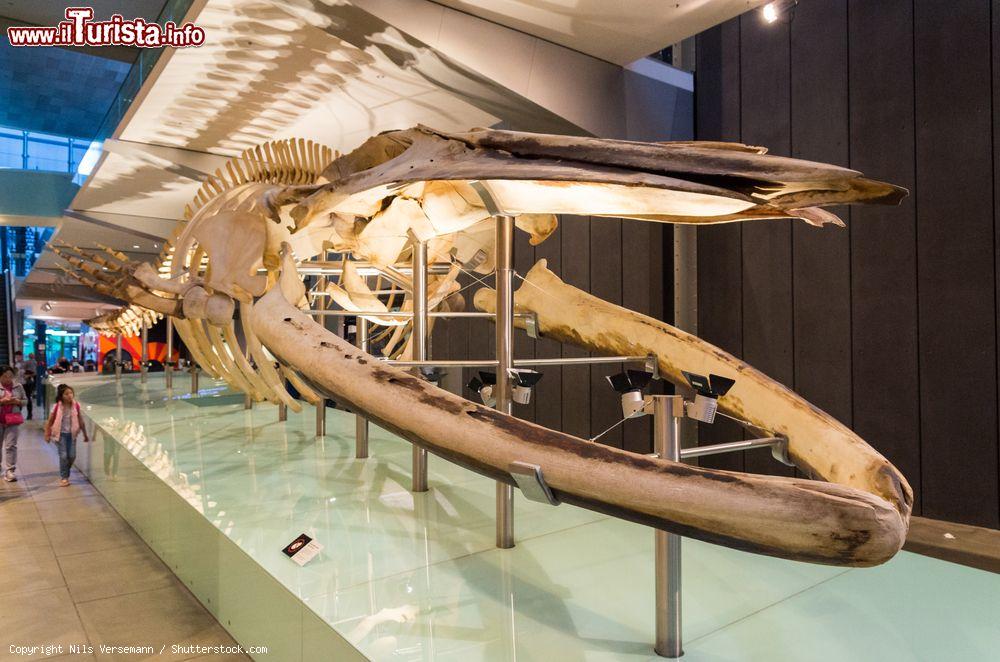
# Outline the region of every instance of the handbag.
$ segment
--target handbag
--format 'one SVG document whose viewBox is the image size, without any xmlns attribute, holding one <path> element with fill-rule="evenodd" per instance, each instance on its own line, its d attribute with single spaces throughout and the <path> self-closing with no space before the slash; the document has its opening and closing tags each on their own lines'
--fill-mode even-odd
<svg viewBox="0 0 1000 662">
<path fill-rule="evenodd" d="M 3 426 L 20 425 L 25 421 L 19 410 L 15 410 L 13 405 L 5 405 L 0 410 L 0 422 Z M 5 395 L 9 394 L 11 397 L 13 394 L 13 389 L 4 389 Z"/>
</svg>

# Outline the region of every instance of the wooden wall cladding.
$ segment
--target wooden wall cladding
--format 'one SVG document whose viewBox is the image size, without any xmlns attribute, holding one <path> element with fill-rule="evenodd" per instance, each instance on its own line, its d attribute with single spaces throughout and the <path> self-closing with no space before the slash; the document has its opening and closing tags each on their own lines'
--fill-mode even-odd
<svg viewBox="0 0 1000 662">
<path fill-rule="evenodd" d="M 837 210 L 850 227 L 817 229 L 802 223 L 767 222 L 699 229 L 699 334 L 775 377 L 853 428 L 902 470 L 916 491 L 916 514 L 982 526 L 1000 527 L 1000 445 L 997 398 L 998 270 L 996 232 L 1000 211 L 1000 126 L 993 107 L 1000 98 L 1000 3 L 982 0 L 954 3 L 935 0 L 811 0 L 798 5 L 791 20 L 766 26 L 755 11 L 714 28 L 697 37 L 696 134 L 698 138 L 766 145 L 772 153 L 840 164 L 909 188 L 912 194 L 898 207 L 857 207 Z M 714 466 L 776 473 L 781 469 L 760 452 L 716 460 Z M 732 438 L 733 428 L 702 429 L 701 444 Z"/>
</svg>

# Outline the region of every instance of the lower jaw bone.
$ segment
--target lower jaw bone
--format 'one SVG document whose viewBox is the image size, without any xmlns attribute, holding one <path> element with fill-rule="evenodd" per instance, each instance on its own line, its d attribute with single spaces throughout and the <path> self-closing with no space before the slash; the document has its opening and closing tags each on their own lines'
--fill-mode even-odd
<svg viewBox="0 0 1000 662">
<path fill-rule="evenodd" d="M 566 435 L 489 409 L 436 387 L 404 371 L 381 362 L 323 328 L 287 301 L 277 286 L 254 304 L 254 331 L 272 354 L 301 373 L 311 384 L 378 425 L 439 456 L 488 477 L 514 484 L 508 468 L 517 461 L 540 465 L 553 492 L 561 501 L 679 534 L 751 552 L 791 559 L 844 566 L 869 566 L 890 559 L 904 542 L 907 518 L 882 497 L 854 487 L 794 478 L 762 476 L 710 470 L 627 452 Z"/>
</svg>

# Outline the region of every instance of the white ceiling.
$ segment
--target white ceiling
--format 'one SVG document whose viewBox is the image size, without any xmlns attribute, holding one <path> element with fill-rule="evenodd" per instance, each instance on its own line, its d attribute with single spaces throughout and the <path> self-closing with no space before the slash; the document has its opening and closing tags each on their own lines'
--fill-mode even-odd
<svg viewBox="0 0 1000 662">
<path fill-rule="evenodd" d="M 218 157 L 232 155 L 265 141 L 289 137 L 310 139 L 346 152 L 380 131 L 410 127 L 422 123 L 447 131 L 494 125 L 503 120 L 542 131 L 579 132 L 575 126 L 450 59 L 350 3 L 304 0 L 298 4 L 257 0 L 209 0 L 197 16 L 186 17 L 207 31 L 203 47 L 166 51 L 115 133 L 118 144 L 105 149 L 98 166 L 69 206 L 76 211 L 148 237 L 166 238 L 198 190 L 198 173 L 212 172 L 223 163 Z M 85 223 L 71 222 L 62 225 L 53 242 L 89 247 L 95 243 L 95 229 Z M 131 240 L 124 235 L 110 245 L 126 252 Z M 28 276 L 32 283 L 45 276 Z"/>
<path fill-rule="evenodd" d="M 768 0 L 433 0 L 438 3 L 547 40 L 610 62 L 626 65 L 765 3 Z"/>
</svg>

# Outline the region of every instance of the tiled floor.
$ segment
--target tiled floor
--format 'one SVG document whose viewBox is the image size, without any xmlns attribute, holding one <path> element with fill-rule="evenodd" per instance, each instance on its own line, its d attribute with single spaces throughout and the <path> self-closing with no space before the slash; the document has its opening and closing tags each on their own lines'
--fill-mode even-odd
<svg viewBox="0 0 1000 662">
<path fill-rule="evenodd" d="M 43 443 L 39 421 L 27 421 L 22 428 L 19 444 L 17 483 L 0 482 L 0 611 L 0 661 L 41 659 L 90 660 L 209 660 L 220 662 L 250 659 L 243 655 L 168 655 L 172 644 L 190 644 L 235 646 L 235 642 L 81 474 L 73 471 L 70 487 L 58 487 L 58 458 L 54 446 Z M 99 644 L 166 647 L 166 654 L 147 657 L 101 654 Z M 34 655 L 11 653 L 10 644 L 21 646 L 62 645 L 65 655 L 47 656 L 42 649 Z M 90 645 L 95 654 L 69 654 L 69 644 Z"/>
</svg>

